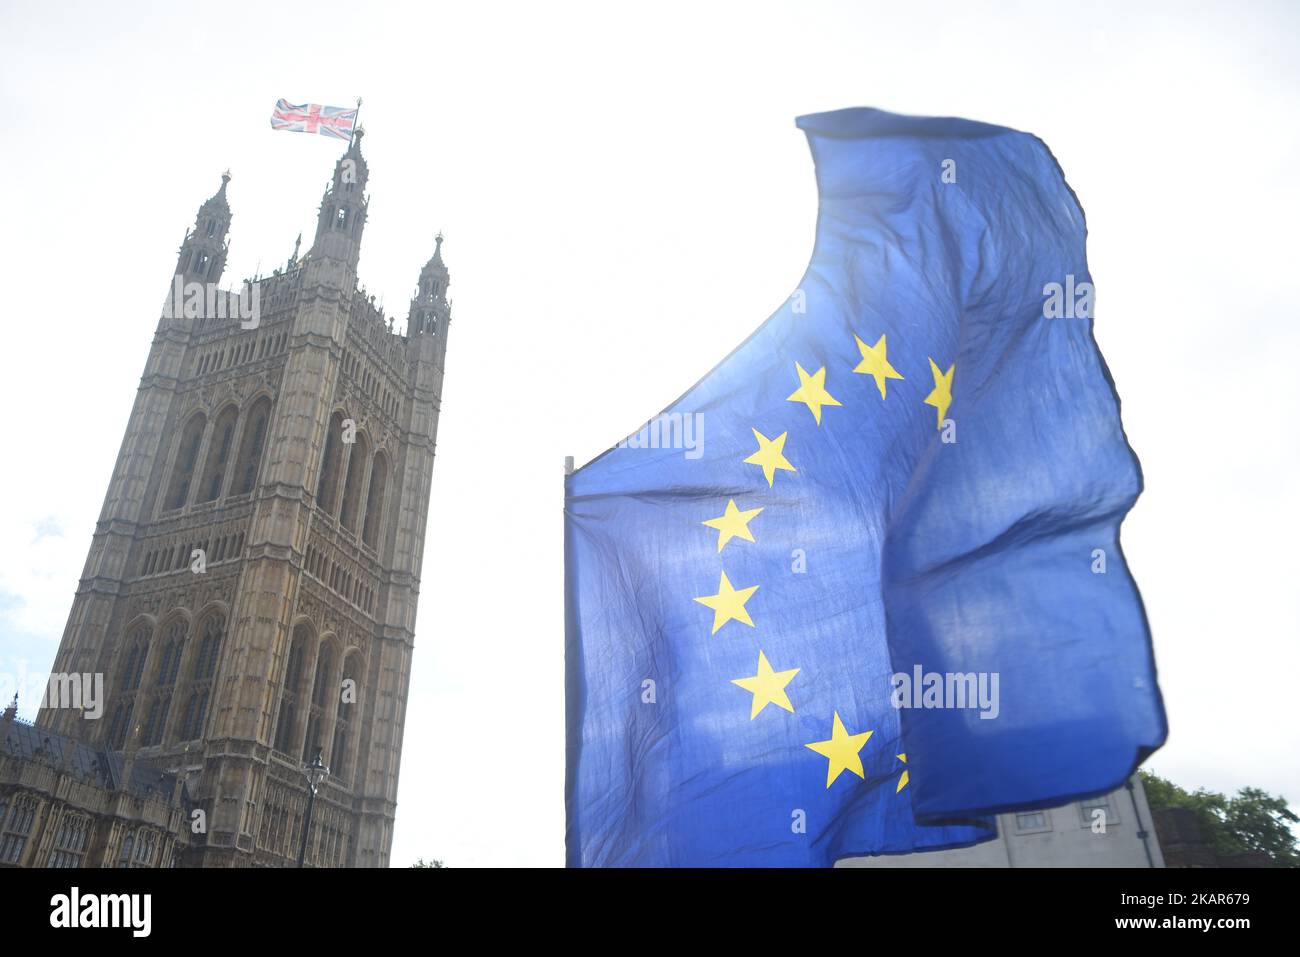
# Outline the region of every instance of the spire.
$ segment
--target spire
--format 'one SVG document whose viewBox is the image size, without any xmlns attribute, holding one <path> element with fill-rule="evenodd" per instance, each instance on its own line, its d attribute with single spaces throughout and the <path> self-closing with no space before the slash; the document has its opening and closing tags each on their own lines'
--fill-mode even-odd
<svg viewBox="0 0 1300 957">
<path fill-rule="evenodd" d="M 218 192 L 205 203 L 205 208 L 230 210 L 226 196 L 226 188 L 232 177 L 228 167 L 223 173 L 221 177 L 222 181 Z"/>
<path fill-rule="evenodd" d="M 358 263 L 362 233 L 367 215 L 368 199 L 363 193 L 368 179 L 368 166 L 361 152 L 362 131 L 358 130 L 347 150 L 336 164 L 334 175 L 321 201 L 316 234 L 310 253 L 310 257 L 344 261 L 355 274 Z"/>
<path fill-rule="evenodd" d="M 421 290 L 425 289 L 425 279 L 441 280 L 441 282 L 435 282 L 430 290 L 436 298 L 445 299 L 445 294 L 449 281 L 449 272 L 443 260 L 441 253 L 441 247 L 444 240 L 443 234 L 439 231 L 435 236 L 435 252 L 423 269 L 421 275 Z"/>
<path fill-rule="evenodd" d="M 4 751 L 8 736 L 9 731 L 12 726 L 17 714 L 18 704 L 18 694 L 16 690 L 11 703 L 0 715 L 0 752 Z"/>
<path fill-rule="evenodd" d="M 194 281 L 216 283 L 221 278 L 228 252 L 227 236 L 232 216 L 226 194 L 227 186 L 232 177 L 228 168 L 222 175 L 219 190 L 201 205 L 197 214 L 194 228 L 187 231 L 179 252 L 176 273 Z"/>
<path fill-rule="evenodd" d="M 407 324 L 408 334 L 428 333 L 435 334 L 445 330 L 446 323 L 450 321 L 450 304 L 446 297 L 450 281 L 449 272 L 442 258 L 441 249 L 444 238 L 440 231 L 435 237 L 435 252 L 421 271 L 416 292 L 412 302 Z"/>
</svg>

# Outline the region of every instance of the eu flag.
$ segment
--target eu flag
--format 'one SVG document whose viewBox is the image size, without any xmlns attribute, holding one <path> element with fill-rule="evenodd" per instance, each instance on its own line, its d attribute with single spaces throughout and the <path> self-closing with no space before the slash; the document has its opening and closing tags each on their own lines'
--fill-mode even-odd
<svg viewBox="0 0 1300 957">
<path fill-rule="evenodd" d="M 839 858 L 958 846 L 989 838 L 992 813 L 1042 807 L 1117 788 L 1166 735 L 1144 609 L 1119 547 L 1118 527 L 1142 488 L 1139 467 L 1121 428 L 1118 398 L 1092 335 L 1093 287 L 1085 260 L 1085 217 L 1048 148 L 1029 134 L 975 122 L 852 109 L 800 118 L 815 159 L 820 205 L 813 259 L 793 296 L 695 387 L 613 449 L 568 477 L 566 487 L 567 854 L 570 865 L 829 865 Z"/>
</svg>

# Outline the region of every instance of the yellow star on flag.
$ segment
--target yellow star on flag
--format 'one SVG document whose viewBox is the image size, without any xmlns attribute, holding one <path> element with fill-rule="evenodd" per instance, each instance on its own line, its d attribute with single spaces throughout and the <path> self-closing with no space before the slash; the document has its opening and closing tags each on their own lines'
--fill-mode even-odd
<svg viewBox="0 0 1300 957">
<path fill-rule="evenodd" d="M 755 718 L 767 704 L 774 704 L 793 714 L 794 709 L 784 688 L 800 670 L 799 668 L 777 672 L 773 670 L 761 649 L 759 654 L 757 675 L 739 679 L 733 679 L 732 683 L 752 693 L 751 720 Z"/>
<path fill-rule="evenodd" d="M 863 768 L 859 754 L 874 731 L 869 731 L 849 735 L 836 710 L 833 720 L 832 739 L 807 744 L 806 747 L 828 758 L 827 789 L 843 771 L 848 770 L 865 781 Z"/>
<path fill-rule="evenodd" d="M 820 425 L 822 406 L 838 406 L 842 404 L 827 392 L 825 386 L 826 370 L 824 366 L 815 373 L 810 376 L 798 362 L 796 368 L 800 381 L 800 387 L 786 399 L 787 401 L 802 402 L 811 410 L 818 425 Z"/>
<path fill-rule="evenodd" d="M 734 537 L 751 542 L 756 541 L 748 527 L 748 522 L 763 511 L 762 507 L 742 511 L 738 509 L 733 499 L 730 499 L 722 516 L 704 521 L 703 525 L 719 530 L 717 550 L 721 552 L 724 546 Z"/>
<path fill-rule="evenodd" d="M 770 487 L 772 487 L 776 470 L 797 471 L 785 457 L 783 451 L 788 432 L 783 432 L 775 439 L 769 439 L 756 429 L 751 429 L 760 447 L 743 462 L 761 467 Z"/>
<path fill-rule="evenodd" d="M 718 593 L 710 596 L 696 597 L 695 601 L 714 610 L 714 620 L 711 634 L 716 634 L 721 627 L 730 620 L 737 620 L 753 628 L 754 624 L 745 608 L 746 603 L 758 589 L 757 585 L 737 590 L 731 584 L 724 571 L 721 575 Z"/>
<path fill-rule="evenodd" d="M 855 334 L 854 338 L 861 353 L 861 361 L 852 371 L 856 373 L 874 376 L 882 400 L 886 398 L 886 383 L 888 379 L 904 379 L 887 360 L 886 336 L 882 334 L 874 346 L 869 346 Z"/>
<path fill-rule="evenodd" d="M 901 775 L 896 788 L 896 793 L 901 792 L 902 789 L 907 786 L 909 779 L 909 771 L 905 768 Z M 907 764 L 907 758 L 905 753 L 901 753 L 896 756 L 903 764 Z"/>
<path fill-rule="evenodd" d="M 931 372 L 936 386 L 925 399 L 923 403 L 935 407 L 937 411 L 937 428 L 942 428 L 948 408 L 952 401 L 952 381 L 955 365 L 950 365 L 946 372 L 942 372 L 931 357 L 929 363 Z"/>
</svg>

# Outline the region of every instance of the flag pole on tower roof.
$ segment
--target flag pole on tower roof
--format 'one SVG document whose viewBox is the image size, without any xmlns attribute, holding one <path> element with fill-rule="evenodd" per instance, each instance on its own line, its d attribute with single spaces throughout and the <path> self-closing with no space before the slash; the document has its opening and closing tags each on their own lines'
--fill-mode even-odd
<svg viewBox="0 0 1300 957">
<path fill-rule="evenodd" d="M 359 116 L 362 103 L 362 98 L 358 97 L 356 102 L 357 106 L 357 110 L 354 118 L 351 135 L 349 141 L 349 151 L 354 144 L 356 133 L 359 127 Z"/>
</svg>

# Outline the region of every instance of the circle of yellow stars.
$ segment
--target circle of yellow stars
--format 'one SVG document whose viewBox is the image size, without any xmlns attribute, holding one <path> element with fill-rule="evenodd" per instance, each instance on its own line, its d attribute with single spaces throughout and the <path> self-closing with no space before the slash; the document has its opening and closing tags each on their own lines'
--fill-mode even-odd
<svg viewBox="0 0 1300 957">
<path fill-rule="evenodd" d="M 830 739 L 808 743 L 804 746 L 827 759 L 827 789 L 846 771 L 865 781 L 860 754 L 875 731 L 849 732 L 836 709 L 833 713 Z M 786 690 L 801 668 L 775 669 L 762 649 L 758 651 L 756 674 L 734 679 L 730 682 L 751 694 L 750 719 L 755 720 L 770 704 L 793 715 L 796 710 Z M 746 606 L 760 585 L 735 586 L 722 570 L 717 593 L 693 599 L 713 611 L 711 635 L 715 635 L 733 620 L 751 628 L 756 627 Z M 810 411 L 818 428 L 822 425 L 823 410 L 843 405 L 827 389 L 827 368 L 823 366 L 811 374 L 798 362 L 794 364 L 799 386 L 787 397 L 787 401 L 801 403 Z M 854 334 L 861 358 L 851 372 L 872 377 L 882 402 L 888 399 L 888 381 L 905 379 L 888 360 L 886 335 L 881 334 L 873 346 Z M 732 541 L 756 542 L 749 524 L 765 510 L 762 506 L 743 509 L 730 497 L 722 514 L 701 523 L 718 532 L 717 551 L 720 555 Z M 786 455 L 787 431 L 770 438 L 757 428 L 751 428 L 758 448 L 742 462 L 760 468 L 769 488 L 773 488 L 777 472 L 799 473 Z M 953 363 L 944 370 L 930 357 L 929 370 L 934 385 L 922 402 L 936 409 L 936 429 L 942 428 L 952 401 Z M 906 752 L 895 755 L 903 766 L 894 793 L 900 793 L 909 781 Z"/>
</svg>

